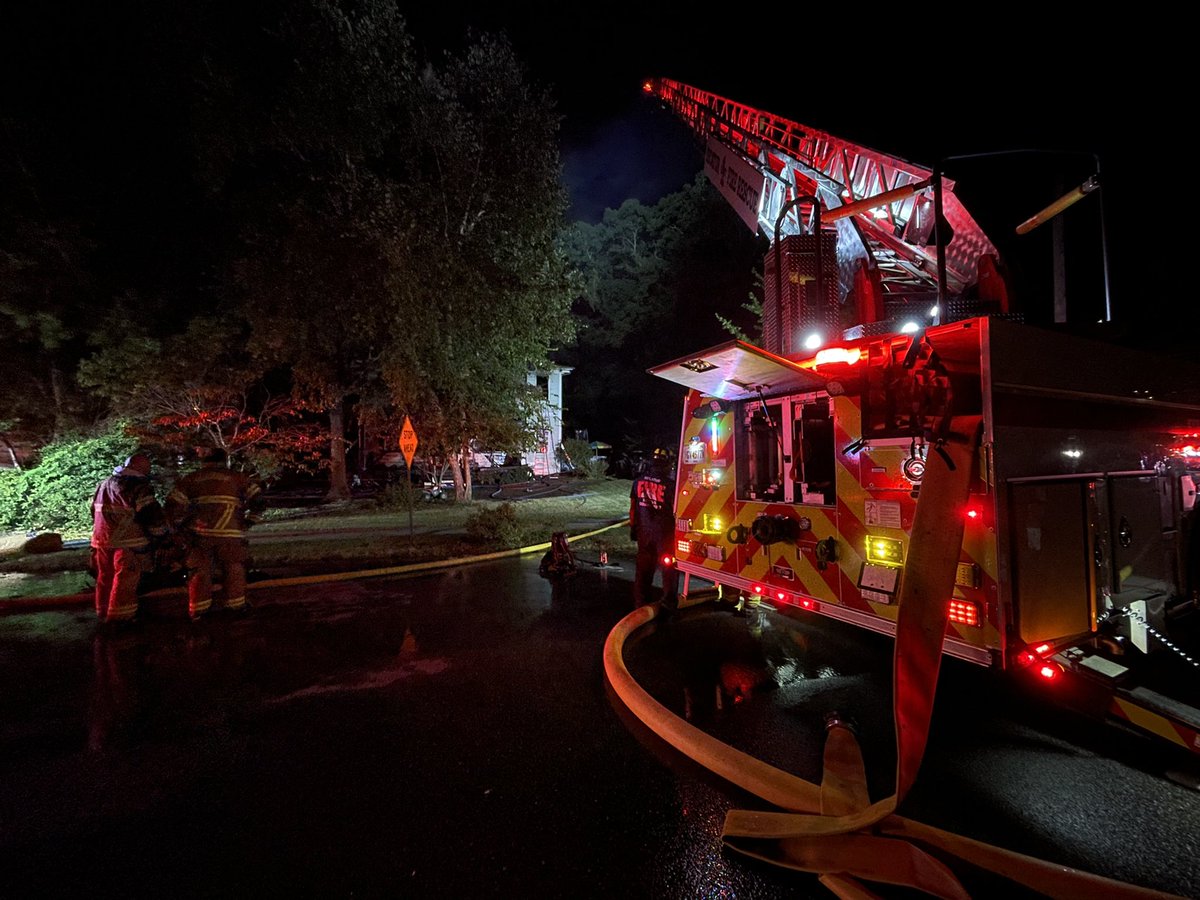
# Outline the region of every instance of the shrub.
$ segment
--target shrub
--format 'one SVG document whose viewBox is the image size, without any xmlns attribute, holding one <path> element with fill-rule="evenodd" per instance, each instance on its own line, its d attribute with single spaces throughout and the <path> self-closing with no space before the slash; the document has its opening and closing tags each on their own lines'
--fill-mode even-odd
<svg viewBox="0 0 1200 900">
<path fill-rule="evenodd" d="M 118 428 L 100 436 L 62 439 L 41 449 L 36 466 L 21 473 L 10 473 L 0 480 L 0 528 L 90 532 L 92 521 L 91 502 L 97 485 L 121 462 L 136 449 L 136 441 Z"/>
<path fill-rule="evenodd" d="M 402 480 L 385 485 L 376 498 L 376 506 L 383 509 L 396 510 L 405 510 L 420 497 L 420 488 Z"/>
<path fill-rule="evenodd" d="M 467 518 L 465 525 L 468 538 L 476 543 L 494 543 L 506 548 L 520 546 L 522 531 L 514 506 L 508 502 L 494 507 L 484 506 Z"/>
<path fill-rule="evenodd" d="M 602 458 L 596 457 L 588 442 L 580 439 L 564 439 L 560 446 L 560 458 L 569 463 L 577 473 L 587 478 L 600 478 L 605 475 L 607 468 L 607 461 Z"/>
<path fill-rule="evenodd" d="M 474 483 L 483 486 L 495 486 L 509 484 L 525 483 L 534 480 L 534 474 L 531 467 L 523 464 L 511 466 L 497 466 L 480 468 L 474 476 Z"/>
<path fill-rule="evenodd" d="M 26 499 L 28 488 L 24 471 L 7 470 L 0 473 L 0 531 L 24 530 Z"/>
</svg>

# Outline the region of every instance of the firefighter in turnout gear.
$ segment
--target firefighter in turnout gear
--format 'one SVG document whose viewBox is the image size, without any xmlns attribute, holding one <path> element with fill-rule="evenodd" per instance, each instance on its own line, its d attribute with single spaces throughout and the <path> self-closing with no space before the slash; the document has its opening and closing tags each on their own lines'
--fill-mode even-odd
<svg viewBox="0 0 1200 900">
<path fill-rule="evenodd" d="M 633 482 L 630 499 L 630 536 L 637 544 L 634 595 L 635 607 L 648 603 L 656 569 L 661 566 L 662 574 L 662 611 L 667 614 L 673 613 L 677 606 L 677 570 L 674 564 L 673 545 L 675 525 L 674 513 L 675 481 L 667 451 L 657 448 L 647 466 Z"/>
<path fill-rule="evenodd" d="M 174 486 L 167 499 L 167 513 L 178 528 L 186 533 L 189 544 L 187 553 L 189 616 L 195 621 L 209 611 L 213 603 L 213 582 L 216 572 L 220 568 L 224 608 L 233 611 L 246 610 L 246 572 L 247 544 L 245 533 L 259 508 L 260 488 L 244 473 L 229 469 L 227 453 L 219 448 L 208 451 L 200 469 L 181 478 Z"/>
<path fill-rule="evenodd" d="M 169 529 L 162 508 L 156 499 L 150 480 L 151 458 L 143 453 L 135 453 L 114 469 L 113 474 L 100 483 L 93 497 L 92 561 L 95 578 L 95 610 L 100 621 L 116 624 L 133 621 L 138 609 L 137 588 L 142 575 L 152 568 L 152 542 L 165 535 Z"/>
</svg>

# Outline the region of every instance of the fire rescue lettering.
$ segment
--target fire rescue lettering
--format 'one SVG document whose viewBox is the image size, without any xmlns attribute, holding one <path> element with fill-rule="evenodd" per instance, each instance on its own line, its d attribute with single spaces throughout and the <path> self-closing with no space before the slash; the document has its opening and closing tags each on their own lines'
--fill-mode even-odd
<svg viewBox="0 0 1200 900">
<path fill-rule="evenodd" d="M 729 151 L 711 138 L 706 147 L 704 171 L 706 176 L 714 184 L 751 230 L 756 230 L 758 225 L 758 213 L 763 186 L 762 179 L 754 167 Z"/>
<path fill-rule="evenodd" d="M 665 507 L 665 484 L 640 479 L 637 484 L 637 499 L 639 505 L 658 511 Z"/>
</svg>

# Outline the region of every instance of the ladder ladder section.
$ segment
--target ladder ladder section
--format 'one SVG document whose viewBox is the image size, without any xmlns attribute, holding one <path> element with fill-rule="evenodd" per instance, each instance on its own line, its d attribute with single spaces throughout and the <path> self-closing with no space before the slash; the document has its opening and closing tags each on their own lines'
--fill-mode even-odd
<svg viewBox="0 0 1200 900">
<path fill-rule="evenodd" d="M 826 210 L 821 219 L 833 221 L 838 233 L 839 278 L 845 286 L 861 260 L 878 273 L 885 296 L 928 295 L 937 293 L 937 265 L 934 238 L 934 203 L 930 184 L 931 170 L 836 137 L 822 131 L 669 79 L 652 79 L 644 86 L 703 138 L 717 140 L 740 155 L 763 175 L 764 181 L 758 224 L 764 235 L 773 240 L 779 211 L 797 196 L 816 195 Z M 954 194 L 952 181 L 943 178 L 943 214 L 954 234 L 946 250 L 946 291 L 958 295 L 977 280 L 980 257 L 998 255 L 996 249 Z M 780 227 L 781 235 L 804 232 L 810 212 L 801 204 L 790 210 Z M 836 211 L 844 205 L 855 211 L 839 218 Z M 888 193 L 878 204 L 858 204 Z"/>
</svg>

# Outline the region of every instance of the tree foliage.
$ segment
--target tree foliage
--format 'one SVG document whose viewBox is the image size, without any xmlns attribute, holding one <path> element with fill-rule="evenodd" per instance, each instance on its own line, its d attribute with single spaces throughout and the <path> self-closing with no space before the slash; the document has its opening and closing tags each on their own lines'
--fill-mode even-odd
<svg viewBox="0 0 1200 900">
<path fill-rule="evenodd" d="M 118 424 L 100 435 L 68 438 L 53 442 L 41 449 L 36 466 L 22 472 L 3 474 L 0 478 L 0 530 L 25 529 L 65 530 L 79 532 L 90 531 L 92 522 L 91 500 L 98 484 L 137 447 L 137 441 Z"/>
<path fill-rule="evenodd" d="M 396 310 L 405 327 L 388 348 L 383 375 L 397 407 L 421 424 L 422 439 L 453 467 L 458 497 L 469 496 L 469 446 L 474 439 L 492 447 L 516 447 L 524 436 L 539 398 L 524 387 L 529 369 L 548 366 L 548 349 L 572 334 L 568 311 L 572 282 L 567 263 L 556 242 L 566 205 L 556 141 L 557 121 L 549 96 L 528 84 L 523 67 L 506 41 L 485 36 L 438 68 L 427 68 L 419 81 L 410 152 L 400 185 L 397 223 L 408 238 L 394 246 Z"/>
<path fill-rule="evenodd" d="M 577 324 L 577 341 L 557 356 L 580 374 L 573 383 L 571 408 L 566 413 L 568 425 L 614 443 L 617 453 L 673 444 L 677 437 L 677 387 L 647 374 L 648 367 L 729 339 L 717 314 L 725 314 L 735 326 L 753 330 L 752 314 L 738 303 L 750 293 L 754 271 L 761 268 L 763 247 L 704 178 L 700 177 L 651 207 L 630 199 L 595 224 L 578 223 L 563 237 L 564 252 L 581 273 L 582 285 L 573 309 Z"/>
<path fill-rule="evenodd" d="M 234 464 L 254 469 L 266 480 L 283 469 L 316 469 L 325 435 L 284 382 L 273 391 L 271 381 L 280 382 L 280 375 L 266 371 L 247 350 L 246 327 L 225 318 L 199 316 L 191 320 L 183 333 L 157 338 L 123 309 L 116 310 L 107 328 L 96 335 L 96 352 L 80 363 L 79 382 L 107 400 L 114 413 L 129 423 L 128 430 L 147 445 L 178 454 L 213 446 L 226 450 Z"/>
<path fill-rule="evenodd" d="M 81 337 L 86 327 L 88 304 L 95 294 L 89 264 L 94 245 L 84 234 L 78 216 L 66 212 L 58 213 L 44 203 L 40 174 L 28 165 L 27 158 L 35 152 L 21 127 L 0 119 L 0 180 L 6 187 L 0 194 L 0 378 L 6 387 L 0 394 L 0 418 L 8 423 L 7 430 L 38 436 L 61 435 L 81 423 L 86 405 L 71 376 Z"/>
<path fill-rule="evenodd" d="M 569 266 L 555 243 L 566 206 L 557 147 L 558 118 L 546 91 L 532 84 L 511 46 L 501 38 L 475 34 L 457 55 L 425 59 L 394 0 L 266 0 L 251 5 L 152 5 L 128 23 L 90 13 L 59 28 L 44 21 L 23 63 L 37 73 L 0 156 L 8 184 L 0 230 L 0 362 L 22 402 L 0 401 L 5 429 L 50 436 L 68 411 L 81 422 L 91 410 L 69 396 L 78 366 L 82 398 L 106 414 L 129 417 L 141 436 L 174 448 L 200 443 L 281 460 L 288 445 L 312 452 L 299 424 L 323 415 L 332 496 L 346 494 L 345 454 L 353 416 L 379 427 L 411 415 L 419 427 L 424 451 L 454 464 L 461 497 L 469 491 L 468 447 L 473 439 L 499 447 L 518 446 L 537 400 L 525 379 L 571 331 Z M 72 101 L 71 116 L 40 118 L 60 92 Z"/>
</svg>

